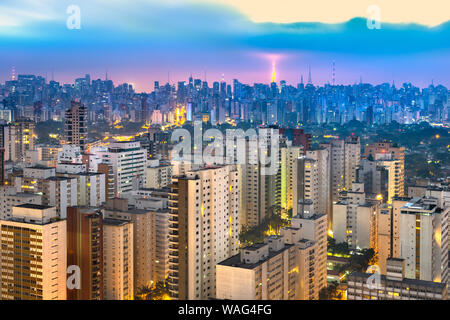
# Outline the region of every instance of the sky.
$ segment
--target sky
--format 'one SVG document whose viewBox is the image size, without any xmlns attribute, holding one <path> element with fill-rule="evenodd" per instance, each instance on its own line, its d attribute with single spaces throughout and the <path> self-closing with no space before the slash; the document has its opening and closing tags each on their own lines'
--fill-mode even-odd
<svg viewBox="0 0 450 320">
<path fill-rule="evenodd" d="M 407 81 L 424 88 L 433 81 L 450 87 L 450 0 L 339 0 L 269 0 L 12 0 L 1 0 L 0 5 L 0 82 L 10 79 L 13 65 L 17 74 L 38 74 L 67 84 L 89 72 L 94 79 L 107 77 L 117 83 L 132 83 L 138 91 L 152 91 L 154 80 L 163 83 L 187 80 L 190 75 L 211 82 L 224 78 L 229 83 L 235 78 L 245 83 L 270 83 L 272 63 L 276 63 L 277 79 L 296 85 L 302 76 L 306 82 L 310 65 L 313 83 L 319 85 L 331 82 L 333 60 L 335 64 L 336 84 L 353 84 L 361 80 L 375 84 L 394 81 L 398 86 Z M 66 11 L 70 5 L 77 5 L 80 10 L 80 29 L 68 29 L 67 24 L 73 13 Z M 380 21 L 380 29 L 369 29 L 367 19 L 374 14 L 372 5 L 377 5 Z"/>
</svg>

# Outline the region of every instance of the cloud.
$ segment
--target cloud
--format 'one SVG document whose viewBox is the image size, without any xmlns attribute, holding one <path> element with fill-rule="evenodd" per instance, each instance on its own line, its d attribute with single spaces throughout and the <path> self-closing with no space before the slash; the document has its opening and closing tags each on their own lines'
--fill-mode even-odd
<svg viewBox="0 0 450 320">
<path fill-rule="evenodd" d="M 308 22 L 341 23 L 356 17 L 367 17 L 368 13 L 367 10 L 369 6 L 374 5 L 380 7 L 381 17 L 381 21 L 389 23 L 416 23 L 431 26 L 435 26 L 448 21 L 450 8 L 450 2 L 447 0 L 432 0 L 422 1 L 400 0 L 341 0 L 337 1 L 329 0 L 281 0 L 276 1 L 270 0 L 203 0 L 210 3 L 218 3 L 230 5 L 249 17 L 252 21 L 258 22 L 290 23 L 299 21 Z"/>
<path fill-rule="evenodd" d="M 356 77 L 365 72 L 378 72 L 382 64 L 388 78 L 392 79 L 395 67 L 401 60 L 414 65 L 421 70 L 415 77 L 420 77 L 426 72 L 439 72 L 448 65 L 450 48 L 450 22 L 433 27 L 410 23 L 395 24 L 383 22 L 380 30 L 368 30 L 365 18 L 356 18 L 340 23 L 306 22 L 281 23 L 277 22 L 256 22 L 245 15 L 243 10 L 210 1 L 178 0 L 165 1 L 145 0 L 2 0 L 0 11 L 0 43 L 7 49 L 0 51 L 0 60 L 10 67 L 12 64 L 21 69 L 39 66 L 47 70 L 57 66 L 75 72 L 90 72 L 93 67 L 104 70 L 107 66 L 131 70 L 149 73 L 159 68 L 159 75 L 167 74 L 167 70 L 181 70 L 185 72 L 208 69 L 235 70 L 257 75 L 258 68 L 265 68 L 267 61 L 280 57 L 280 68 L 290 69 L 284 64 L 288 62 L 298 67 L 300 62 L 318 64 L 320 60 L 328 63 L 336 57 L 339 67 L 353 68 L 350 62 L 356 63 L 361 70 Z M 75 3 L 81 8 L 81 30 L 68 30 L 66 26 L 67 7 Z M 321 73 L 327 74 L 329 66 L 325 65 Z M 271 62 L 267 65 L 270 73 Z M 6 70 L 0 68 L 0 74 Z M 408 68 L 402 65 L 403 71 Z"/>
<path fill-rule="evenodd" d="M 43 46 L 47 43 L 74 43 L 86 46 L 100 44 L 106 45 L 115 44 L 169 44 L 173 46 L 188 46 L 202 48 L 246 49 L 263 50 L 315 50 L 323 52 L 343 52 L 367 54 L 395 54 L 438 50 L 449 48 L 450 42 L 441 40 L 450 38 L 450 23 L 432 28 L 416 24 L 396 24 L 382 23 L 381 30 L 368 30 L 365 18 L 357 18 L 341 23 L 330 24 L 305 22 L 291 23 L 256 23 L 229 6 L 183 0 L 174 0 L 162 3 L 152 0 L 137 0 L 132 2 L 116 0 L 76 0 L 81 10 L 81 30 L 67 30 L 65 21 L 69 17 L 65 10 L 73 1 L 36 0 L 5 0 L 2 11 L 4 28 L 0 27 L 0 35 L 8 38 L 12 42 L 30 38 Z M 17 40 L 10 35 L 18 35 Z"/>
</svg>

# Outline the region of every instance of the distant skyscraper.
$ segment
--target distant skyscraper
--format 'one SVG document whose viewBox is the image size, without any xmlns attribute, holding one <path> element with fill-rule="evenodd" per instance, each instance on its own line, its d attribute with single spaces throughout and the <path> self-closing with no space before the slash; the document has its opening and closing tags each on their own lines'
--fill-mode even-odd
<svg viewBox="0 0 450 320">
<path fill-rule="evenodd" d="M 86 149 L 88 131 L 87 128 L 87 120 L 88 122 L 87 113 L 87 108 L 79 102 L 71 102 L 71 108 L 66 111 L 65 116 L 65 139 L 68 144 L 72 144 L 76 145 L 80 147 L 82 152 Z"/>
<path fill-rule="evenodd" d="M 272 66 L 272 72 L 271 83 L 275 83 L 277 82 L 276 77 L 275 61 L 274 63 L 273 61 Z"/>
</svg>

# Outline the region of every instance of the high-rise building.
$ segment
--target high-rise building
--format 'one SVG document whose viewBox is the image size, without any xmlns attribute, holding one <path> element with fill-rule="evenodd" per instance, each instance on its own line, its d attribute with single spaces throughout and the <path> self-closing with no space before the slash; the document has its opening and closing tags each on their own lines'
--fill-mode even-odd
<svg viewBox="0 0 450 320">
<path fill-rule="evenodd" d="M 14 186 L 6 185 L 2 185 L 4 186 L 0 186 L 0 219 L 5 220 L 9 219 L 12 215 L 12 207 L 23 204 L 33 204 L 40 205 L 42 201 L 41 195 L 32 193 L 26 193 L 18 192 Z"/>
<path fill-rule="evenodd" d="M 349 247 L 353 249 L 373 248 L 376 252 L 378 244 L 377 237 L 378 233 L 377 214 L 378 206 L 376 201 L 370 201 L 366 196 L 364 189 L 364 185 L 360 183 L 354 183 L 352 189 L 341 193 L 339 201 L 333 205 L 333 238 L 339 243 L 344 242 L 348 243 Z"/>
<path fill-rule="evenodd" d="M 279 129 L 270 127 L 268 128 L 260 128 L 257 135 L 252 135 L 245 139 L 245 148 L 244 163 L 238 166 L 239 171 L 241 211 L 240 220 L 241 225 L 252 227 L 258 225 L 268 216 L 271 209 L 276 206 L 281 206 L 281 157 Z M 266 157 L 268 163 L 262 163 L 262 157 Z M 241 148 L 235 148 L 234 153 L 241 151 Z M 235 155 L 234 159 L 236 159 L 241 155 Z M 276 172 L 270 172 L 271 168 Z"/>
<path fill-rule="evenodd" d="M 361 148 L 360 137 L 352 135 L 345 138 L 345 151 L 344 160 L 345 164 L 344 175 L 344 185 L 347 190 L 351 188 L 353 182 L 356 182 L 356 170 L 359 163 L 361 159 Z"/>
<path fill-rule="evenodd" d="M 185 176 L 174 177 L 169 200 L 170 211 L 169 230 L 169 267 L 168 288 L 172 298 L 194 300 L 211 298 L 215 296 L 216 292 L 216 264 L 237 253 L 239 246 L 239 206 L 238 173 L 232 165 L 217 167 L 208 167 L 189 172 Z"/>
<path fill-rule="evenodd" d="M 378 227 L 378 243 L 377 247 L 378 255 L 378 265 L 383 275 L 386 271 L 386 262 L 388 258 L 393 258 L 401 256 L 400 255 L 399 226 L 400 209 L 409 202 L 412 198 L 394 197 L 392 203 L 393 204 L 381 204 L 379 208 L 377 221 Z"/>
<path fill-rule="evenodd" d="M 152 214 L 151 235 L 152 235 L 151 239 L 152 273 L 152 279 L 153 283 L 162 282 L 166 282 L 169 274 L 169 219 L 170 211 L 168 207 L 168 201 L 170 189 L 167 188 L 157 190 L 153 189 L 149 190 L 145 189 L 138 190 L 135 195 L 130 196 L 129 194 L 126 195 L 130 205 L 139 210 L 149 210 Z"/>
<path fill-rule="evenodd" d="M 102 161 L 102 162 L 111 166 L 111 171 L 108 179 L 113 185 L 107 187 L 110 193 L 108 196 L 109 199 L 119 196 L 123 193 L 133 190 L 133 185 L 145 185 L 146 176 L 145 174 L 147 158 L 147 150 L 141 147 L 140 142 L 115 142 L 106 147 L 99 147 L 91 149 L 91 153 L 96 154 Z"/>
<path fill-rule="evenodd" d="M 329 181 L 330 175 L 330 167 L 329 154 L 328 150 L 324 148 L 313 150 L 308 150 L 305 155 L 297 159 L 294 165 L 294 177 L 293 184 L 294 188 L 293 197 L 293 214 L 299 213 L 301 209 L 298 206 L 299 202 L 302 202 L 307 199 L 312 201 L 314 208 L 314 212 L 319 213 L 323 213 L 327 215 L 327 219 L 329 225 L 327 230 L 331 230 L 332 226 L 331 222 L 328 219 L 331 219 L 331 208 L 330 185 Z"/>
<path fill-rule="evenodd" d="M 327 286 L 327 242 L 328 228 L 327 215 L 323 213 L 317 213 L 314 209 L 313 202 L 309 199 L 298 202 L 298 214 L 291 219 L 291 227 L 284 230 L 281 234 L 291 233 L 298 229 L 300 241 L 296 241 L 300 249 L 299 255 L 300 265 L 306 265 L 304 259 L 310 259 L 310 269 L 300 269 L 300 276 L 303 282 L 300 282 L 299 294 L 301 299 L 318 300 L 320 290 Z M 304 282 L 305 279 L 309 279 L 307 283 Z M 305 271 L 309 275 L 304 275 Z M 304 241 L 309 240 L 309 242 Z"/>
<path fill-rule="evenodd" d="M 405 259 L 405 273 L 407 278 L 447 283 L 448 279 L 448 223 L 450 207 L 440 207 L 438 203 L 438 199 L 433 197 L 424 197 L 422 198 L 414 198 L 410 201 L 400 208 L 399 223 L 399 258 Z"/>
<path fill-rule="evenodd" d="M 258 243 L 242 249 L 240 254 L 235 255 L 217 264 L 216 269 L 216 299 L 241 300 L 291 300 L 298 299 L 298 262 L 296 253 L 297 247 L 293 244 L 285 244 L 284 236 L 270 236 L 265 239 L 263 243 Z"/>
<path fill-rule="evenodd" d="M 124 220 L 112 219 L 104 219 L 103 222 L 103 286 L 104 294 L 103 296 L 105 300 L 128 300 L 133 298 L 134 292 L 134 257 L 133 222 Z"/>
<path fill-rule="evenodd" d="M 146 171 L 146 183 L 145 187 L 147 188 L 160 189 L 166 187 L 170 185 L 173 172 L 173 165 L 161 163 L 157 160 L 153 162 L 152 161 L 151 165 L 147 166 Z"/>
<path fill-rule="evenodd" d="M 109 199 L 106 205 L 105 216 L 109 219 L 116 219 L 129 221 L 134 224 L 133 232 L 134 262 L 134 289 L 136 290 L 144 286 L 151 286 L 161 281 L 165 282 L 169 272 L 168 263 L 169 258 L 168 247 L 168 226 L 169 222 L 168 197 L 167 190 L 163 196 L 153 194 L 154 191 L 144 192 L 147 190 L 143 190 L 142 195 L 140 191 L 128 193 L 122 198 Z"/>
<path fill-rule="evenodd" d="M 364 155 L 367 159 L 371 156 L 375 160 L 398 160 L 399 162 L 396 169 L 397 173 L 398 181 L 398 189 L 396 192 L 396 196 L 403 197 L 405 194 L 404 184 L 405 172 L 405 148 L 396 146 L 389 142 L 377 142 L 372 145 L 366 146 L 364 151 Z"/>
<path fill-rule="evenodd" d="M 312 135 L 310 134 L 305 133 L 303 129 L 283 128 L 280 129 L 280 134 L 281 134 L 291 141 L 292 141 L 292 146 L 297 147 L 303 147 L 304 150 L 310 150 L 312 147 Z"/>
<path fill-rule="evenodd" d="M 31 204 L 22 204 L 12 208 L 12 215 L 5 220 L 0 220 L 1 245 L 0 280 L 0 294 L 1 300 L 66 300 L 66 251 L 66 221 L 58 219 L 55 208 L 46 206 Z"/>
<path fill-rule="evenodd" d="M 337 202 L 339 198 L 339 194 L 345 189 L 345 161 L 346 157 L 345 144 L 344 140 L 337 139 L 333 139 L 328 143 L 322 143 L 321 147 L 328 149 L 330 161 L 330 187 L 331 199 L 333 202 Z"/>
<path fill-rule="evenodd" d="M 294 168 L 295 162 L 299 157 L 303 155 L 303 147 L 295 147 L 289 146 L 281 148 L 281 208 L 288 211 L 293 209 L 294 189 Z"/>
<path fill-rule="evenodd" d="M 67 300 L 103 300 L 103 214 L 101 210 L 95 208 L 83 207 L 69 207 L 67 210 L 67 266 L 79 266 L 80 274 L 80 288 L 67 288 Z"/>
<path fill-rule="evenodd" d="M 71 108 L 66 111 L 65 116 L 65 139 L 68 144 L 72 144 L 76 145 L 80 147 L 81 151 L 85 151 L 88 140 L 87 137 L 88 133 L 87 126 L 88 119 L 87 114 L 87 108 L 79 102 L 73 101 L 71 103 Z"/>
<path fill-rule="evenodd" d="M 78 201 L 77 182 L 76 178 L 56 176 L 55 168 L 36 166 L 24 168 L 23 173 L 24 174 L 13 177 L 13 184 L 17 192 L 33 193 L 39 193 L 42 197 L 42 204 L 45 205 L 55 206 L 58 216 L 63 219 L 66 218 L 67 207 L 72 206 L 76 206 Z"/>
<path fill-rule="evenodd" d="M 400 168 L 401 164 L 399 160 L 378 160 L 362 159 L 356 171 L 357 178 L 357 182 L 364 184 L 364 189 L 366 193 L 375 195 L 384 202 L 391 204 L 394 197 L 402 197 L 402 187 L 401 182 L 403 179 Z"/>
<path fill-rule="evenodd" d="M 16 162 L 21 162 L 25 161 L 26 151 L 35 149 L 34 141 L 36 136 L 34 131 L 35 127 L 35 122 L 29 119 L 24 118 L 20 118 L 14 123 L 10 125 L 2 126 L 0 134 L 2 141 L 2 146 L 5 150 L 5 160 L 8 160 Z"/>
<path fill-rule="evenodd" d="M 321 144 L 321 147 L 325 148 L 329 151 L 330 167 L 330 195 L 332 203 L 336 203 L 339 199 L 340 193 L 343 191 L 348 190 L 352 187 L 352 183 L 356 181 L 356 169 L 360 159 L 360 138 L 356 136 L 350 136 L 345 139 L 346 140 L 334 139 L 327 143 Z M 329 223 L 332 224 L 334 217 L 334 211 L 329 216 Z"/>
<path fill-rule="evenodd" d="M 2 187 L 5 183 L 5 149 L 0 147 L 0 184 Z"/>
</svg>

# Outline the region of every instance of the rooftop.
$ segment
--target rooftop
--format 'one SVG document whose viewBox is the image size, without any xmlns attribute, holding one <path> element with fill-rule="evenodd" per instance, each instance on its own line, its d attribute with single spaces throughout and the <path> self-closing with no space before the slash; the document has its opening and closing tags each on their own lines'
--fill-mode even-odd
<svg viewBox="0 0 450 320">
<path fill-rule="evenodd" d="M 422 280 L 405 278 L 402 280 L 397 280 L 387 279 L 385 275 L 380 275 L 380 279 L 382 283 L 386 282 L 393 282 L 402 283 L 411 287 L 414 286 L 427 287 L 436 289 L 440 290 L 444 290 L 448 284 L 444 283 L 437 282 Z M 366 279 L 372 276 L 374 274 L 368 273 L 357 272 L 353 272 L 349 275 L 349 279 L 350 281 L 350 277 L 357 277 L 361 278 Z"/>
<path fill-rule="evenodd" d="M 15 207 L 31 209 L 43 210 L 53 207 L 51 206 L 42 205 L 34 204 L 23 204 L 15 206 Z"/>
<path fill-rule="evenodd" d="M 285 244 L 283 248 L 279 251 L 275 251 L 269 250 L 269 254 L 267 258 L 263 260 L 261 260 L 256 263 L 251 264 L 249 263 L 245 263 L 241 262 L 241 255 L 240 253 L 233 256 L 217 264 L 219 265 L 246 269 L 253 269 L 257 267 L 263 263 L 285 251 L 286 250 L 290 249 L 295 244 Z M 252 250 L 254 250 L 268 244 L 266 244 L 260 243 L 250 246 L 255 248 Z M 248 249 L 251 247 L 247 247 L 241 250 Z"/>
<path fill-rule="evenodd" d="M 103 225 L 116 226 L 122 226 L 130 223 L 130 221 L 125 220 L 113 219 L 109 218 L 105 218 L 103 221 Z"/>
</svg>

